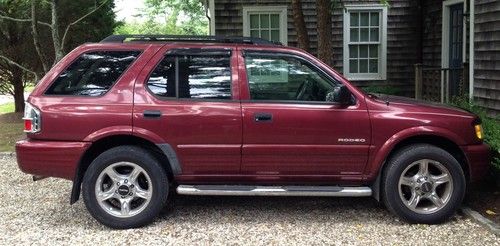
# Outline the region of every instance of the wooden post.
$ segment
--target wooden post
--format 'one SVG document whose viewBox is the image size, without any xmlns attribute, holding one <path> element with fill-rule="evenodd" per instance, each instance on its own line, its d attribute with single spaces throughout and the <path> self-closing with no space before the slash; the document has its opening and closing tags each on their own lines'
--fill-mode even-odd
<svg viewBox="0 0 500 246">
<path fill-rule="evenodd" d="M 422 93 L 423 95 L 422 88 L 423 90 L 422 83 L 423 85 L 422 78 L 422 64 L 418 63 L 416 64 L 414 64 L 415 70 L 415 99 L 422 99 Z"/>
<path fill-rule="evenodd" d="M 469 98 L 469 63 L 464 63 L 462 71 L 462 76 L 460 92 L 460 96 Z"/>
</svg>

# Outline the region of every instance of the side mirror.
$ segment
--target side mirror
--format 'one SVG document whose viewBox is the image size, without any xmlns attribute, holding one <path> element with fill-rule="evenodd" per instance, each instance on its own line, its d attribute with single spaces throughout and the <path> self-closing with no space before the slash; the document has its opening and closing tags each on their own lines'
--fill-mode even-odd
<svg viewBox="0 0 500 246">
<path fill-rule="evenodd" d="M 346 105 L 351 104 L 351 94 L 349 90 L 348 90 L 346 86 L 341 84 L 341 85 L 334 87 L 333 91 L 329 92 L 326 97 L 326 101 L 338 103 L 342 105 Z"/>
</svg>

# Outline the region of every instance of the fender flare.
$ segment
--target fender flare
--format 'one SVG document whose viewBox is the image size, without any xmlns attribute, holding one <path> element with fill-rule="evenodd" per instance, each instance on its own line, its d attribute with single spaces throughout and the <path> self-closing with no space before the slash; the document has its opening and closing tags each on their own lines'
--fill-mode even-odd
<svg viewBox="0 0 500 246">
<path fill-rule="evenodd" d="M 143 129 L 136 132 L 132 131 L 132 127 L 127 126 L 125 127 L 111 127 L 102 129 L 91 134 L 84 139 L 93 144 L 98 141 L 108 137 L 129 136 L 144 140 L 157 147 L 158 150 L 167 158 L 169 166 L 173 176 L 180 175 L 182 172 L 182 167 L 175 151 L 173 147 L 156 134 L 147 130 Z M 92 145 L 84 151 L 80 159 L 74 175 L 72 189 L 70 199 L 70 204 L 74 204 L 80 197 L 81 186 L 82 180 L 83 182 L 84 171 L 82 167 L 84 159 Z"/>
<path fill-rule="evenodd" d="M 378 201 L 380 201 L 380 192 L 381 186 L 382 172 L 386 164 L 386 160 L 394 150 L 397 145 L 408 139 L 413 137 L 426 136 L 433 136 L 443 138 L 448 140 L 460 146 L 465 144 L 465 141 L 458 135 L 447 129 L 439 127 L 431 126 L 418 126 L 405 129 L 396 133 L 386 140 L 386 141 L 378 150 L 376 154 L 370 162 L 369 167 L 368 165 L 366 171 L 371 172 L 371 174 L 376 173 L 375 179 L 371 186 L 372 188 L 372 196 Z M 370 173 L 367 175 L 370 176 Z"/>
</svg>

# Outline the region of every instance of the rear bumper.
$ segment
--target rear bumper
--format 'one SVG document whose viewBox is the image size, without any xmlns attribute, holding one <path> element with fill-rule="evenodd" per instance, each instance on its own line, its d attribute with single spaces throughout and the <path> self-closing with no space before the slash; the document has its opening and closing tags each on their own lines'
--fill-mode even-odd
<svg viewBox="0 0 500 246">
<path fill-rule="evenodd" d="M 470 179 L 471 182 L 475 182 L 481 180 L 487 173 L 489 171 L 491 159 L 490 147 L 486 144 L 482 143 L 484 144 L 462 146 L 461 148 L 465 155 L 467 159 L 469 165 Z"/>
<path fill-rule="evenodd" d="M 76 169 L 81 158 L 86 149 L 90 146 L 90 142 L 73 142 L 51 141 L 43 141 L 27 139 L 16 142 L 16 153 L 18 166 L 23 172 L 34 175 L 40 176 L 57 177 L 72 180 L 74 177 Z"/>
</svg>

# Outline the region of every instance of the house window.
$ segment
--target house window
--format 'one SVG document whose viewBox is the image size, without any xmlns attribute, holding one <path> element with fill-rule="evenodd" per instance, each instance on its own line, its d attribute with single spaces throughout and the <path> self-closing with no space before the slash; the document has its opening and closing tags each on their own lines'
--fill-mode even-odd
<svg viewBox="0 0 500 246">
<path fill-rule="evenodd" d="M 386 79 L 386 50 L 387 8 L 382 5 L 371 5 L 369 6 L 346 6 L 346 10 L 344 14 L 344 73 L 350 80 L 382 80 Z"/>
<path fill-rule="evenodd" d="M 261 38 L 272 41 L 280 42 L 283 44 L 287 44 L 287 6 L 250 6 L 248 7 L 243 7 L 243 32 L 244 36 L 255 37 Z"/>
</svg>

